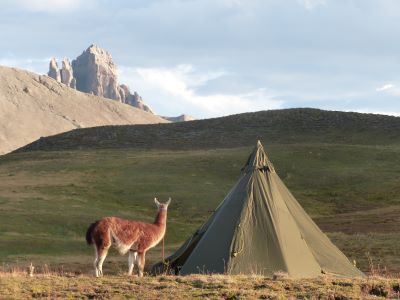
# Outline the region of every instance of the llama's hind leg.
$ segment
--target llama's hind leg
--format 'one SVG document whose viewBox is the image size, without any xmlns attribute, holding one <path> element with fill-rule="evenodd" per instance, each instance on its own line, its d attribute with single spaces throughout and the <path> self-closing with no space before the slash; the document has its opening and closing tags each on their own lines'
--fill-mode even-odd
<svg viewBox="0 0 400 300">
<path fill-rule="evenodd" d="M 102 269 L 103 263 L 106 257 L 108 252 L 108 248 L 100 248 L 102 249 L 98 249 L 98 256 L 96 264 L 97 270 L 96 276 L 98 277 L 103 276 L 103 271 Z"/>
<path fill-rule="evenodd" d="M 99 277 L 98 265 L 98 253 L 96 245 L 94 248 L 95 250 L 95 257 L 94 261 L 95 275 L 97 277 Z"/>
<path fill-rule="evenodd" d="M 103 276 L 103 271 L 102 269 L 103 263 L 107 255 L 109 249 L 111 245 L 111 240 L 110 231 L 107 232 L 109 233 L 101 234 L 97 239 L 95 238 L 96 249 L 97 251 L 97 259 L 95 262 L 96 273 L 96 277 L 97 277 Z"/>
<path fill-rule="evenodd" d="M 139 252 L 138 255 L 138 263 L 139 273 L 139 277 L 143 277 L 143 273 L 145 264 L 145 252 Z"/>
<path fill-rule="evenodd" d="M 128 275 L 132 275 L 132 274 L 136 260 L 137 260 L 137 251 L 132 249 L 129 250 L 128 263 Z"/>
</svg>

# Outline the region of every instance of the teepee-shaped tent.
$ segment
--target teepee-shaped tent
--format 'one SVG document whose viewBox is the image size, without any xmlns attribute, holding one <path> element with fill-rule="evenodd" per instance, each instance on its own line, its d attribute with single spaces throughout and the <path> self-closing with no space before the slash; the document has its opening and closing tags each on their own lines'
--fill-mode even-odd
<svg viewBox="0 0 400 300">
<path fill-rule="evenodd" d="M 241 177 L 207 222 L 200 227 L 174 254 L 167 258 L 165 262 L 156 264 L 153 268 L 154 273 L 161 272 L 168 268 L 178 274 L 204 273 L 251 274 L 259 274 L 272 277 L 276 272 L 282 272 L 293 278 L 303 278 L 316 277 L 324 273 L 350 277 L 364 276 L 328 238 L 317 226 L 302 208 L 275 172 L 274 168 L 264 151 L 262 145 L 258 142 L 242 171 Z"/>
</svg>

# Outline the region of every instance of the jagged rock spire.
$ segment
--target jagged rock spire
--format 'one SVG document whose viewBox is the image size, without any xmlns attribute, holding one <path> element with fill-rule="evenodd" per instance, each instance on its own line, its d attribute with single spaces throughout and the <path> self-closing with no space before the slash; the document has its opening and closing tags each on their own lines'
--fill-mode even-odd
<svg viewBox="0 0 400 300">
<path fill-rule="evenodd" d="M 76 88 L 76 79 L 74 78 L 73 71 L 71 64 L 68 58 L 64 58 L 62 62 L 62 68 L 60 72 L 61 76 L 61 82 L 68 86 L 72 88 Z"/>
<path fill-rule="evenodd" d="M 128 86 L 119 84 L 118 77 L 117 67 L 113 61 L 111 54 L 106 50 L 101 48 L 94 44 L 92 44 L 75 59 L 70 63 L 69 59 L 65 57 L 62 63 L 62 68 L 60 71 L 55 57 L 50 61 L 50 65 L 48 75 L 58 81 L 63 83 L 71 88 L 75 88 L 80 91 L 115 100 L 133 106 L 150 113 L 154 114 L 150 107 L 145 104 L 141 96 L 136 91 L 132 94 Z"/>
<path fill-rule="evenodd" d="M 50 60 L 49 67 L 48 76 L 54 79 L 58 82 L 61 82 L 61 78 L 60 73 L 56 59 L 54 57 Z"/>
</svg>

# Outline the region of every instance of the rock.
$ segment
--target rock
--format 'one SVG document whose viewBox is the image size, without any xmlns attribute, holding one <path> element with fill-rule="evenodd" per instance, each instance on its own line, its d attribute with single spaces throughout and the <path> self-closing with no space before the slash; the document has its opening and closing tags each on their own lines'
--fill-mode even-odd
<svg viewBox="0 0 400 300">
<path fill-rule="evenodd" d="M 76 80 L 74 77 L 71 82 L 71 83 L 70 87 L 74 89 L 76 89 Z"/>
<path fill-rule="evenodd" d="M 176 117 L 167 117 L 163 116 L 162 118 L 163 118 L 169 121 L 174 122 L 179 122 L 192 121 L 196 119 L 188 115 L 184 114 L 181 115 Z"/>
<path fill-rule="evenodd" d="M 150 113 L 154 114 L 154 113 L 150 107 L 144 103 L 144 102 L 141 96 L 135 91 L 133 95 L 129 95 L 133 98 L 127 98 L 126 102 L 127 101 L 128 101 L 133 104 L 130 105 L 132 105 Z"/>
<path fill-rule="evenodd" d="M 72 60 L 72 65 L 74 76 L 76 79 L 76 88 L 80 91 L 88 93 L 92 93 L 95 95 L 120 101 L 122 100 L 118 88 L 117 73 L 117 69 L 109 52 L 94 45 L 92 45 L 73 61 Z"/>
<path fill-rule="evenodd" d="M 133 106 L 148 112 L 154 114 L 154 113 L 150 107 L 145 104 L 141 96 L 136 92 L 135 91 L 132 95 L 129 88 L 129 87 L 123 84 L 119 86 L 121 92 L 121 96 L 124 95 L 124 97 L 122 97 L 122 102 Z"/>
<path fill-rule="evenodd" d="M 61 82 L 61 78 L 60 73 L 57 62 L 55 58 L 52 58 L 49 64 L 49 67 L 48 76 L 56 80 L 57 82 Z"/>
<path fill-rule="evenodd" d="M 73 71 L 71 64 L 68 58 L 64 58 L 62 62 L 62 69 L 60 70 L 61 78 L 61 82 L 66 85 L 72 88 L 75 88 L 76 86 L 76 79 L 74 78 Z"/>
<path fill-rule="evenodd" d="M 126 87 L 127 90 L 129 88 L 124 85 L 120 85 L 118 88 L 118 89 L 120 96 L 121 99 L 124 100 L 126 99 L 126 93 L 124 88 L 123 87 L 123 86 Z"/>
<path fill-rule="evenodd" d="M 58 81 L 70 87 L 86 93 L 95 95 L 106 98 L 112 99 L 135 107 L 147 112 L 154 114 L 151 108 L 145 104 L 141 96 L 136 91 L 132 94 L 128 86 L 123 84 L 119 85 L 118 81 L 117 68 L 113 61 L 109 52 L 93 44 L 87 49 L 71 63 L 66 57 L 62 62 L 62 70 L 58 69 L 57 61 L 53 58 L 50 62 L 48 75 Z"/>
</svg>

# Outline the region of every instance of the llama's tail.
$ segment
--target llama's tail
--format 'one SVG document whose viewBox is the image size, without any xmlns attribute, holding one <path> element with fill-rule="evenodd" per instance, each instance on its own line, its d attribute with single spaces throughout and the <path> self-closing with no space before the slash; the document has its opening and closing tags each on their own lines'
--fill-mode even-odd
<svg viewBox="0 0 400 300">
<path fill-rule="evenodd" d="M 99 221 L 95 221 L 94 223 L 90 224 L 90 225 L 87 230 L 86 233 L 86 240 L 88 245 L 89 245 L 93 244 L 92 233 L 94 229 L 97 225 Z"/>
</svg>

